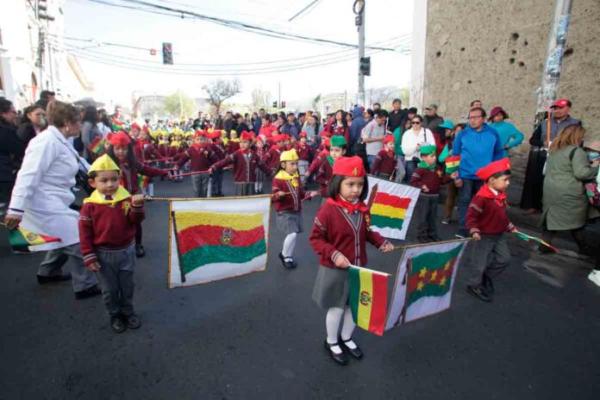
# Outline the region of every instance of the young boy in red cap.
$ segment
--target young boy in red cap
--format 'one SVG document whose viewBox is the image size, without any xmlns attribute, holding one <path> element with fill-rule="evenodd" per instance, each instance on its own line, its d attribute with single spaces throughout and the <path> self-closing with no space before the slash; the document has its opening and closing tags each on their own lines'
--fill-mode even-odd
<svg viewBox="0 0 600 400">
<path fill-rule="evenodd" d="M 467 292 L 485 302 L 491 302 L 494 294 L 494 288 L 492 279 L 499 275 L 509 265 L 511 257 L 505 233 L 517 231 L 509 219 L 506 212 L 507 202 L 506 191 L 510 182 L 511 168 L 509 159 L 505 158 L 491 163 L 485 167 L 478 170 L 476 175 L 485 182 L 471 202 L 467 211 L 466 220 L 466 226 L 473 239 L 470 248 L 472 259 L 475 269 L 467 287 Z"/>
<path fill-rule="evenodd" d="M 274 144 L 265 152 L 262 160 L 268 167 L 271 171 L 271 175 L 274 175 L 277 171 L 279 167 L 280 157 L 281 154 L 284 150 L 286 138 L 286 135 L 282 134 L 277 134 L 272 137 L 272 141 Z"/>
<path fill-rule="evenodd" d="M 370 229 L 370 212 L 364 201 L 368 193 L 368 183 L 362 158 L 356 157 L 340 157 L 334 162 L 332 179 L 329 185 L 329 197 L 317 213 L 309 240 L 313 249 L 320 256 L 320 262 L 312 296 L 313 300 L 322 308 L 327 310 L 325 348 L 334 361 L 342 365 L 348 364 L 347 352 L 358 360 L 364 355 L 352 338 L 355 325 L 348 303 L 349 298 L 348 279 L 348 266 L 365 266 L 367 262 L 366 241 L 370 242 L 382 252 L 392 251 L 395 247 L 378 233 Z"/>
<path fill-rule="evenodd" d="M 144 218 L 143 195 L 137 194 L 132 196 L 124 187 L 119 185 L 119 168 L 110 156 L 104 155 L 95 160 L 88 171 L 89 183 L 95 190 L 84 202 L 80 212 L 79 231 L 81 250 L 85 266 L 91 271 L 96 272 L 102 289 L 104 303 L 109 314 L 111 327 L 115 333 L 120 333 L 128 329 L 138 329 L 141 325 L 140 319 L 135 315 L 132 301 L 134 288 L 133 276 L 135 261 L 135 253 L 134 244 L 137 228 Z"/>
<path fill-rule="evenodd" d="M 383 149 L 379 152 L 374 161 L 371 171 L 371 175 L 377 176 L 383 179 L 389 180 L 394 172 L 396 167 L 397 162 L 395 157 L 394 148 L 394 135 L 388 135 L 384 137 L 383 145 L 384 143 Z"/>
<path fill-rule="evenodd" d="M 212 165 L 209 169 L 210 173 L 217 171 L 229 165 L 233 165 L 233 171 L 236 196 L 245 196 L 255 194 L 254 189 L 256 178 L 256 169 L 259 168 L 264 171 L 267 176 L 271 176 L 271 170 L 260 160 L 255 151 L 251 149 L 252 142 L 254 137 L 252 133 L 245 131 L 241 133 L 240 142 L 240 149 L 234 153 L 229 155 L 222 160 Z"/>
<path fill-rule="evenodd" d="M 197 131 L 194 135 L 194 143 L 191 147 L 184 151 L 175 166 L 177 170 L 181 169 L 186 162 L 190 161 L 191 165 L 191 172 L 196 173 L 191 178 L 195 196 L 203 198 L 207 197 L 210 178 L 209 168 L 217 161 L 217 157 L 210 143 L 206 132 L 202 131 Z"/>
<path fill-rule="evenodd" d="M 221 136 L 222 132 L 219 130 L 213 130 L 213 132 L 208 134 L 212 142 L 211 148 L 215 154 L 216 162 L 223 160 L 226 156 L 226 152 L 224 144 Z M 217 197 L 222 197 L 223 195 L 222 189 L 223 183 L 223 170 L 218 170 L 213 173 L 212 178 L 212 196 Z"/>
</svg>

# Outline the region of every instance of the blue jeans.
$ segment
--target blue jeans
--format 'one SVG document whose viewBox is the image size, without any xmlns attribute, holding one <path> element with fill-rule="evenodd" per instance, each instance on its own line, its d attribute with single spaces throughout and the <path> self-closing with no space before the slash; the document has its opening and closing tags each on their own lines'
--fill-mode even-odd
<svg viewBox="0 0 600 400">
<path fill-rule="evenodd" d="M 367 160 L 369 165 L 369 169 L 371 170 L 376 157 L 378 156 L 374 155 L 367 155 Z"/>
<path fill-rule="evenodd" d="M 414 172 L 417 168 L 418 162 L 411 159 L 412 160 L 405 160 L 405 175 L 404 180 L 407 184 L 410 183 L 411 178 Z"/>
<path fill-rule="evenodd" d="M 463 179 L 463 186 L 459 189 L 457 205 L 458 209 L 459 225 L 459 229 L 458 233 L 464 236 L 468 236 L 468 231 L 465 225 L 466 215 L 469 205 L 472 199 L 481 187 L 484 181 L 479 180 L 475 180 Z"/>
</svg>

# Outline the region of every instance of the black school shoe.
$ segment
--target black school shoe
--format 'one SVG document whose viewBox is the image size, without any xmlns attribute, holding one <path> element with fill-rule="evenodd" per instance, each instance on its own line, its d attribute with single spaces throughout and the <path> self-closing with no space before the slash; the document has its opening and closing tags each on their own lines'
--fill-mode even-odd
<svg viewBox="0 0 600 400">
<path fill-rule="evenodd" d="M 467 293 L 468 293 L 482 301 L 487 302 L 492 302 L 492 298 L 485 290 L 481 285 L 474 286 L 472 285 L 468 285 L 466 289 Z"/>
<path fill-rule="evenodd" d="M 114 316 L 110 318 L 110 325 L 113 332 L 118 333 L 123 333 L 127 328 L 126 322 L 124 320 L 122 316 Z"/>
<path fill-rule="evenodd" d="M 37 278 L 38 284 L 42 285 L 50 283 L 54 283 L 67 281 L 71 280 L 71 276 L 72 275 L 68 274 L 63 275 L 61 274 L 62 275 L 45 276 L 37 275 Z"/>
<path fill-rule="evenodd" d="M 349 361 L 347 356 L 346 355 L 343 351 L 339 354 L 333 352 L 332 347 L 337 346 L 342 347 L 337 343 L 333 344 L 329 344 L 326 339 L 324 343 L 326 351 L 328 352 L 330 356 L 337 364 L 342 365 L 347 365 Z"/>
<path fill-rule="evenodd" d="M 145 251 L 144 246 L 140 244 L 138 246 L 136 243 L 135 247 L 135 251 L 136 255 L 137 258 L 141 258 L 145 256 Z"/>
<path fill-rule="evenodd" d="M 482 278 L 482 283 L 481 283 L 486 293 L 487 293 L 491 296 L 493 296 L 495 291 L 492 279 L 488 276 L 484 274 Z"/>
<path fill-rule="evenodd" d="M 351 355 L 356 359 L 362 359 L 364 355 L 359 346 L 354 341 L 356 348 L 354 349 L 349 348 L 346 344 L 347 342 L 352 341 L 354 340 L 351 338 L 345 341 L 340 337 L 338 340 L 341 342 L 341 346 L 344 351 L 349 353 Z"/>
<path fill-rule="evenodd" d="M 296 267 L 296 263 L 292 260 L 293 261 L 286 261 L 286 260 L 282 253 L 278 253 L 280 254 L 278 255 L 281 261 L 284 268 L 289 269 L 293 269 Z"/>
<path fill-rule="evenodd" d="M 127 329 L 138 329 L 140 328 L 142 324 L 140 319 L 136 314 L 132 314 L 132 315 L 122 317 L 126 320 Z"/>
<path fill-rule="evenodd" d="M 79 300 L 85 299 L 100 295 L 102 293 L 100 289 L 99 289 L 97 285 L 88 288 L 84 290 L 77 292 L 75 292 L 75 297 L 78 301 Z"/>
</svg>

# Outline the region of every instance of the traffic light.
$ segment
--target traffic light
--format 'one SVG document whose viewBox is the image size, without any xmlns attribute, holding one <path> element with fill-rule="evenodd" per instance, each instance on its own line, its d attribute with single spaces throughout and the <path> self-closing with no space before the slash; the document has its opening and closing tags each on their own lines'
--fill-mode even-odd
<svg viewBox="0 0 600 400">
<path fill-rule="evenodd" d="M 278 104 L 277 101 L 273 101 L 273 108 L 278 108 Z"/>
<path fill-rule="evenodd" d="M 286 103 L 287 102 L 283 101 L 281 103 L 281 108 L 286 108 Z"/>
<path fill-rule="evenodd" d="M 173 61 L 172 44 L 170 43 L 164 42 L 162 45 L 163 60 L 163 64 L 173 65 Z"/>
<path fill-rule="evenodd" d="M 370 76 L 371 63 L 370 62 L 370 57 L 361 57 L 360 60 L 360 64 L 359 69 L 361 74 L 365 76 Z"/>
</svg>

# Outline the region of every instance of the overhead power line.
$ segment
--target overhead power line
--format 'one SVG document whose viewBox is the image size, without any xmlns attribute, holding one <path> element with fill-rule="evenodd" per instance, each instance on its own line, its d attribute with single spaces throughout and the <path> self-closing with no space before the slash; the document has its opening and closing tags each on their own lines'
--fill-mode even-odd
<svg viewBox="0 0 600 400">
<path fill-rule="evenodd" d="M 279 31 L 243 22 L 210 16 L 196 12 L 183 9 L 157 4 L 142 0 L 121 0 L 120 4 L 113 1 L 103 0 L 88 0 L 88 1 L 105 5 L 142 11 L 151 12 L 158 14 L 181 18 L 190 17 L 197 19 L 206 21 L 230 28 L 244 31 L 275 38 L 290 40 L 297 40 L 322 44 L 327 44 L 353 48 L 359 48 L 354 44 L 326 39 Z M 370 46 L 370 50 L 394 51 L 394 48 Z"/>
</svg>

